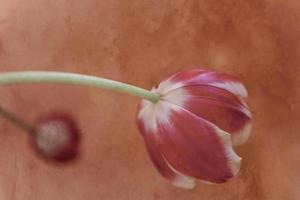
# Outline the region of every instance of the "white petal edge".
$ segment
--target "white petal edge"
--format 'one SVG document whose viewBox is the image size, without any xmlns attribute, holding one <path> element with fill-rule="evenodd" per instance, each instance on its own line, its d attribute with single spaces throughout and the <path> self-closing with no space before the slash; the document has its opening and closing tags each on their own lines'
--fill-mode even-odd
<svg viewBox="0 0 300 200">
<path fill-rule="evenodd" d="M 231 134 L 231 137 L 232 143 L 235 147 L 236 146 L 240 145 L 246 142 L 250 136 L 251 131 L 252 127 L 252 126 L 251 122 L 249 122 L 244 126 L 245 127 L 236 133 Z"/>
<path fill-rule="evenodd" d="M 230 81 L 225 82 L 210 83 L 207 85 L 211 85 L 220 88 L 224 89 L 234 94 L 243 98 L 246 98 L 248 95 L 248 93 L 245 87 L 242 83 L 238 82 Z"/>
<path fill-rule="evenodd" d="M 241 166 L 241 162 L 242 158 L 237 155 L 233 149 L 231 139 L 231 135 L 228 133 L 222 130 L 216 126 L 214 125 L 215 126 L 215 130 L 219 137 L 220 137 L 221 141 L 224 146 L 227 158 L 228 158 L 228 161 L 229 167 L 234 177 L 239 171 Z"/>
<path fill-rule="evenodd" d="M 195 188 L 196 183 L 194 178 L 187 176 L 178 171 L 170 165 L 170 163 L 166 160 L 164 156 L 163 155 L 164 160 L 168 166 L 177 176 L 172 180 L 170 180 L 173 185 L 184 189 L 191 189 Z"/>
</svg>

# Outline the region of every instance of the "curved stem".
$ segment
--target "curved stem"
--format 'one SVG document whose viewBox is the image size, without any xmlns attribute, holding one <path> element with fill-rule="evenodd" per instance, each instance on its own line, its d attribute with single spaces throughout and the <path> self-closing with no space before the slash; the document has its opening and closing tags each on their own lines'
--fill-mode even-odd
<svg viewBox="0 0 300 200">
<path fill-rule="evenodd" d="M 132 85 L 112 80 L 98 77 L 94 76 L 78 74 L 74 73 L 63 72 L 45 71 L 22 71 L 18 72 L 8 72 L 0 73 L 0 85 L 16 84 L 27 83 L 63 83 L 81 85 L 104 88 L 109 89 L 116 91 L 127 93 L 137 96 L 150 101 L 154 103 L 158 101 L 160 97 L 158 94 Z"/>
</svg>

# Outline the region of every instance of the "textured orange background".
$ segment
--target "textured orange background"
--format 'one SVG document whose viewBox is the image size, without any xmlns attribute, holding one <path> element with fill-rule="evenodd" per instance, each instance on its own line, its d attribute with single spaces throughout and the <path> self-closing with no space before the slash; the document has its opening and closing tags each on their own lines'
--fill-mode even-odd
<svg viewBox="0 0 300 200">
<path fill-rule="evenodd" d="M 149 159 L 134 121 L 138 99 L 127 95 L 114 93 L 109 91 L 73 86 L 41 85 L 31 85 L 0 87 L 0 104 L 21 116 L 31 123 L 42 113 L 62 109 L 74 114 L 84 134 L 81 157 L 77 162 L 67 166 L 58 166 L 50 165 L 36 157 L 28 143 L 27 136 L 4 119 L 0 118 L 0 200 L 78 200 L 84 199 L 139 200 L 196 199 L 219 200 L 239 199 L 244 200 L 300 200 L 300 122 L 300 74 L 300 4 L 298 0 L 229 0 L 225 1 L 209 0 L 162 0 L 158 1 L 144 0 L 125 1 L 121 0 L 54 0 L 0 0 L 0 71 L 21 70 L 56 70 L 77 72 L 96 75 L 123 81 L 149 88 L 158 83 L 163 78 L 178 70 L 204 66 L 233 74 L 241 78 L 249 90 L 249 103 L 254 115 L 254 126 L 250 141 L 236 150 L 243 159 L 242 170 L 235 179 L 225 184 L 212 186 L 199 183 L 193 191 L 182 190 L 172 186 L 158 174 Z"/>
</svg>

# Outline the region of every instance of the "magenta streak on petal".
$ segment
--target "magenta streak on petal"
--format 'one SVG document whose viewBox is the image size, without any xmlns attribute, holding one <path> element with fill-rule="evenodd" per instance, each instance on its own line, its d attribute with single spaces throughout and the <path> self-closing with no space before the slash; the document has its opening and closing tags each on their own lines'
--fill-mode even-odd
<svg viewBox="0 0 300 200">
<path fill-rule="evenodd" d="M 250 118 L 246 116 L 243 112 L 239 111 L 235 108 L 234 108 L 229 105 L 223 104 L 219 102 L 212 100 L 208 100 L 200 98 L 198 99 L 195 98 L 188 101 L 187 102 L 188 108 L 186 109 L 191 110 L 198 116 L 200 116 L 214 124 L 223 130 L 233 135 L 239 133 L 243 128 L 251 122 Z M 198 106 L 199 104 L 203 107 Z"/>
<path fill-rule="evenodd" d="M 168 89 L 166 88 L 162 91 L 164 91 L 164 95 L 180 87 L 186 86 L 199 85 L 207 85 L 216 87 L 221 89 L 226 90 L 234 94 L 243 98 L 247 98 L 247 91 L 243 85 L 238 79 L 233 76 L 211 70 L 207 70 L 195 69 L 196 70 L 185 71 L 177 73 L 172 76 L 164 81 L 179 85 L 176 87 L 171 87 Z"/>
<path fill-rule="evenodd" d="M 198 117 L 192 113 L 182 108 L 180 111 L 173 111 L 171 115 L 172 126 L 161 124 L 159 124 L 159 131 L 158 135 L 160 136 L 163 143 L 161 147 L 164 156 L 169 163 L 177 170 L 186 175 L 208 181 L 218 183 L 223 182 L 234 176 L 233 168 L 229 156 L 226 151 L 229 148 L 233 148 L 230 146 L 224 146 L 221 138 L 217 132 L 217 127 L 203 119 Z M 234 165 L 239 165 L 240 160 L 234 162 Z M 240 158 L 235 154 L 234 154 L 235 158 Z"/>
<path fill-rule="evenodd" d="M 208 72 L 209 72 L 209 70 L 203 69 L 192 69 L 194 70 L 182 71 L 174 74 L 173 76 L 172 76 L 168 78 L 173 81 L 178 82 L 185 80 L 192 80 L 198 77 L 199 75 L 204 74 Z"/>
<path fill-rule="evenodd" d="M 194 188 L 195 184 L 195 180 L 182 174 L 173 169 L 166 161 L 162 154 L 161 153 L 160 148 L 161 144 L 160 137 L 156 134 L 148 132 L 146 132 L 146 130 L 144 126 L 143 121 L 139 120 L 138 121 L 138 126 L 140 130 L 140 131 L 143 135 L 146 147 L 150 157 L 157 170 L 159 171 L 161 175 L 168 179 L 175 185 L 186 189 L 190 189 Z"/>
<path fill-rule="evenodd" d="M 164 96 L 162 99 L 182 107 L 183 107 L 198 116 L 205 119 L 214 124 L 223 130 L 232 135 L 232 141 L 234 145 L 239 145 L 243 143 L 248 139 L 251 129 L 251 114 L 245 102 L 240 98 L 225 90 L 212 86 L 195 85 L 193 86 L 188 86 L 176 89 Z M 180 91 L 185 91 L 180 93 L 186 94 L 185 100 L 179 105 L 173 100 L 175 98 L 169 98 L 169 96 L 176 93 L 180 94 L 179 90 Z"/>
<path fill-rule="evenodd" d="M 233 134 L 238 132 L 251 122 L 251 116 L 250 112 L 246 106 L 240 101 L 240 99 L 230 93 L 218 88 L 211 87 L 195 86 L 194 86 L 184 88 L 190 95 L 185 102 L 183 107 L 197 115 L 211 122 L 216 125 L 223 130 L 229 133 Z"/>
</svg>

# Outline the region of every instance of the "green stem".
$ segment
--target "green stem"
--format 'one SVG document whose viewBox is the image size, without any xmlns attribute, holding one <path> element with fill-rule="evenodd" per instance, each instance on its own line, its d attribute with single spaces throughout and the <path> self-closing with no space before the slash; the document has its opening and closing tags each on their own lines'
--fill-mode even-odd
<svg viewBox="0 0 300 200">
<path fill-rule="evenodd" d="M 116 91 L 127 93 L 137 96 L 150 101 L 154 103 L 158 101 L 160 97 L 158 94 L 141 88 L 128 84 L 112 80 L 98 77 L 94 76 L 78 74 L 75 73 L 46 71 L 20 71 L 18 72 L 8 72 L 0 73 L 0 85 L 16 84 L 29 83 L 63 83 L 81 85 L 110 89 Z"/>
<path fill-rule="evenodd" d="M 1 107 L 0 108 L 0 115 L 4 118 L 8 120 L 18 127 L 26 132 L 33 134 L 35 134 L 35 129 L 29 124 L 28 124 L 24 121 L 18 117 L 16 115 Z"/>
</svg>

